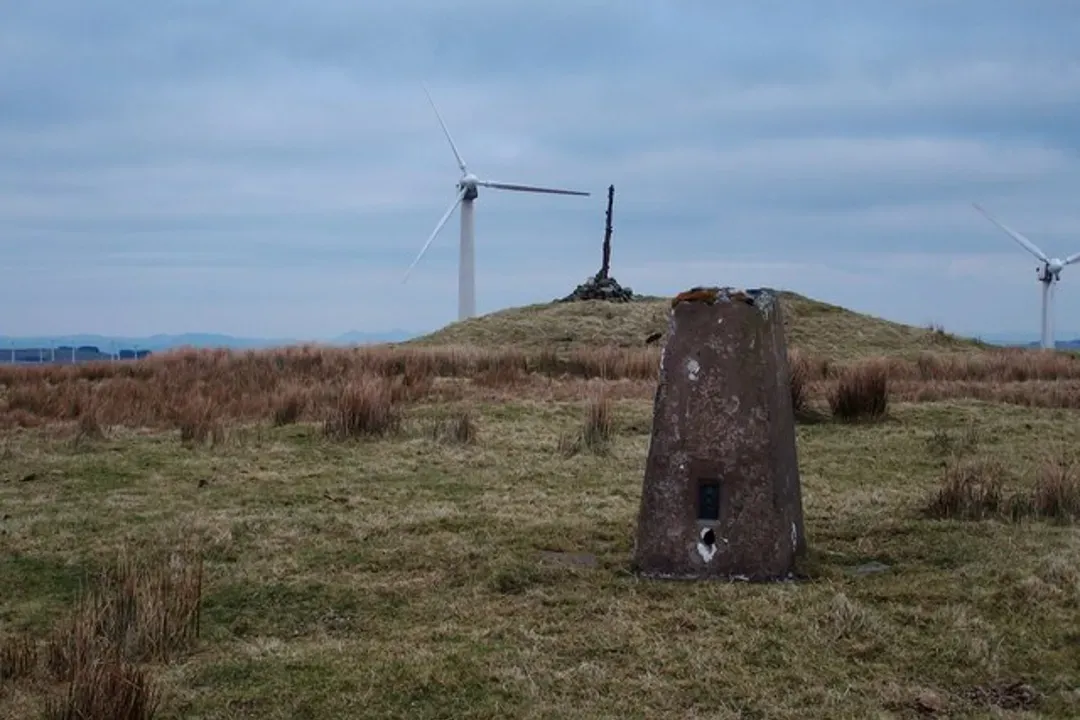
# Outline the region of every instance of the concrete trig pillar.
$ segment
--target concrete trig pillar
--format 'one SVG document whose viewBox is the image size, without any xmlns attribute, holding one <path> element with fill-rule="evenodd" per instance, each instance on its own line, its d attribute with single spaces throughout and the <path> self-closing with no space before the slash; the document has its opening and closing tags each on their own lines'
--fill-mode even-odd
<svg viewBox="0 0 1080 720">
<path fill-rule="evenodd" d="M 668 336 L 662 357 L 634 551 L 634 564 L 641 575 L 654 578 L 767 580 L 789 578 L 806 546 L 788 360 L 778 293 L 768 289 L 740 291 L 729 288 L 695 288 L 674 298 Z"/>
</svg>

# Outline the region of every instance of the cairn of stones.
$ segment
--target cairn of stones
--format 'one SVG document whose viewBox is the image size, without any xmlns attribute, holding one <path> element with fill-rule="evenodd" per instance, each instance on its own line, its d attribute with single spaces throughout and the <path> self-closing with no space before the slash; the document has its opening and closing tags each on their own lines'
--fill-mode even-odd
<svg viewBox="0 0 1080 720">
<path fill-rule="evenodd" d="M 631 288 L 622 286 L 610 273 L 611 246 L 614 190 L 614 186 L 610 185 L 608 189 L 608 200 L 605 221 L 602 262 L 599 272 L 586 280 L 567 296 L 558 301 L 563 302 L 597 300 L 612 302 L 632 302 L 636 297 Z"/>
</svg>

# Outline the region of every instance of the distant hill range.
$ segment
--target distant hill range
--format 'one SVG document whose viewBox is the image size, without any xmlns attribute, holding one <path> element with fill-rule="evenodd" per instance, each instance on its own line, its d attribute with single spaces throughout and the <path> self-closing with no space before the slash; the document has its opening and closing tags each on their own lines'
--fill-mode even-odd
<svg viewBox="0 0 1080 720">
<path fill-rule="evenodd" d="M 1060 340 L 1055 341 L 1055 346 L 1057 349 L 1072 350 L 1080 351 L 1080 338 L 1069 340 L 1064 341 Z M 1037 341 L 1020 344 L 1025 347 L 1037 347 L 1041 344 Z"/>
<path fill-rule="evenodd" d="M 982 340 L 988 343 L 1001 346 L 1022 347 L 1036 348 L 1041 344 L 1035 335 L 1023 333 L 1000 333 L 998 334 L 985 334 L 980 336 Z M 1069 350 L 1080 350 L 1080 337 L 1071 339 L 1055 341 L 1055 348 Z"/>
<path fill-rule="evenodd" d="M 145 337 L 126 337 L 85 334 L 62 336 L 10 337 L 0 335 L 0 363 L 30 363 L 49 362 L 66 363 L 132 359 L 153 353 L 181 347 L 243 349 L 261 349 L 308 343 L 327 345 L 346 346 L 405 341 L 417 334 L 402 329 L 378 333 L 351 331 L 327 340 L 305 340 L 282 338 L 250 338 L 211 333 L 161 334 Z"/>
</svg>

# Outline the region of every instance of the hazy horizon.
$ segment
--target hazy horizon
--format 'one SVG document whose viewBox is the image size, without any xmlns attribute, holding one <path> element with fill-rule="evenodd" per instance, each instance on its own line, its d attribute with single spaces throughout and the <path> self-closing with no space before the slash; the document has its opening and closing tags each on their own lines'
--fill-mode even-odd
<svg viewBox="0 0 1080 720">
<path fill-rule="evenodd" d="M 420 336 L 440 329 L 430 328 L 415 330 L 403 328 L 392 328 L 380 331 L 369 331 L 353 330 L 322 336 L 293 336 L 263 337 L 222 333 L 193 331 L 176 333 L 156 333 L 136 336 L 114 335 L 89 332 L 46 334 L 32 334 L 16 336 L 0 334 L 0 353 L 14 342 L 21 343 L 20 347 L 36 347 L 35 343 L 40 343 L 47 348 L 50 342 L 58 343 L 91 344 L 95 341 L 136 343 L 145 348 L 161 342 L 171 347 L 176 339 L 195 338 L 201 343 L 216 339 L 238 342 L 245 346 L 250 343 L 266 346 L 275 343 L 306 343 L 394 342 Z M 1000 330 L 991 332 L 963 333 L 953 333 L 989 342 L 1025 343 L 1038 341 L 1040 333 L 1026 330 Z M 1055 339 L 1059 342 L 1080 342 L 1080 335 L 1058 332 Z M 946 332 L 953 332 L 948 328 L 944 328 Z"/>
<path fill-rule="evenodd" d="M 455 214 L 405 286 L 400 279 L 450 201 L 459 172 L 421 86 L 428 85 L 471 170 L 483 178 L 588 190 L 589 199 L 482 190 L 477 205 L 477 306 L 480 313 L 562 297 L 599 267 L 606 186 L 616 184 L 613 275 L 639 293 L 669 295 L 698 283 L 775 287 L 919 327 L 934 323 L 963 335 L 1038 332 L 1040 297 L 1034 259 L 970 207 L 974 200 L 1055 257 L 1080 252 L 1079 64 L 1073 44 L 1080 31 L 1080 6 L 1062 2 L 821 2 L 802 7 L 778 2 L 642 4 L 595 0 L 527 6 L 468 0 L 448 6 L 426 0 L 371 5 L 325 0 L 208 4 L 51 1 L 11 5 L 0 28 L 0 98 L 0 227 L 3 231 L 0 335 L 145 335 L 194 332 L 265 338 L 332 337 L 354 330 L 426 332 L 456 320 L 458 223 Z M 1056 292 L 1056 338 L 1080 337 L 1079 265 L 1066 268 Z"/>
</svg>

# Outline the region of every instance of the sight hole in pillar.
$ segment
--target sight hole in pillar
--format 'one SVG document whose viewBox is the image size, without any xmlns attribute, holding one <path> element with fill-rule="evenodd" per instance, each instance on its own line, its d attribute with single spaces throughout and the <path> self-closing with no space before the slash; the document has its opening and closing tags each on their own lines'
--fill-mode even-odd
<svg viewBox="0 0 1080 720">
<path fill-rule="evenodd" d="M 716 521 L 720 519 L 720 485 L 719 480 L 710 478 L 698 480 L 697 520 Z"/>
</svg>

